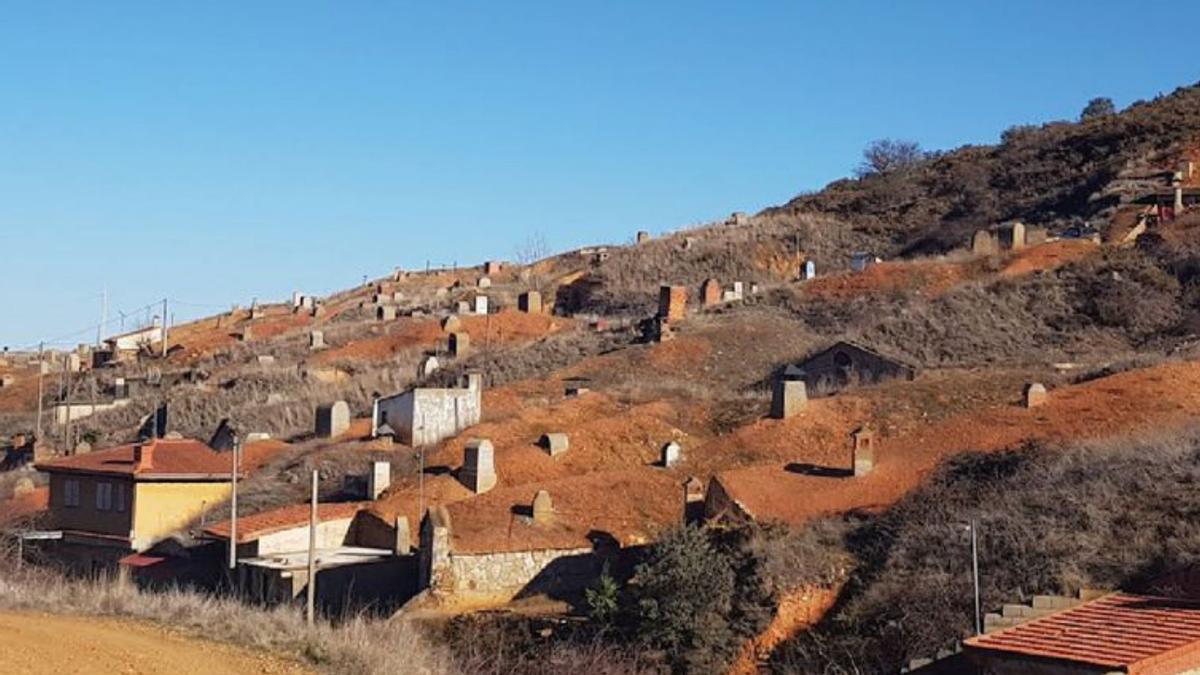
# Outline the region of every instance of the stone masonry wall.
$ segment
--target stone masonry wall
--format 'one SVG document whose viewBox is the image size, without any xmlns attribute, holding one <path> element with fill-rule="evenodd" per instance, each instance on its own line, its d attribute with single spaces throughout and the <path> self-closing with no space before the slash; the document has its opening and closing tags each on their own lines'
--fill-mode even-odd
<svg viewBox="0 0 1200 675">
<path fill-rule="evenodd" d="M 599 564 L 590 547 L 564 550 L 542 550 L 470 555 L 451 554 L 450 588 L 440 590 L 457 595 L 516 595 L 537 580 L 538 590 L 551 590 L 584 586 L 598 573 Z"/>
</svg>

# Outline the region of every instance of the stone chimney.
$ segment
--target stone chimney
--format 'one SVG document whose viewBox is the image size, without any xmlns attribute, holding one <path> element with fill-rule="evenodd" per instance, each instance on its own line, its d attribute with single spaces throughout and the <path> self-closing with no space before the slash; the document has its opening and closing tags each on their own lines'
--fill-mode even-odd
<svg viewBox="0 0 1200 675">
<path fill-rule="evenodd" d="M 486 439 L 474 439 L 467 443 L 464 453 L 464 462 L 459 474 L 459 480 L 465 486 L 476 494 L 481 494 L 489 491 L 496 485 L 497 479 L 494 464 L 494 449 L 492 443 Z"/>
<path fill-rule="evenodd" d="M 553 517 L 553 507 L 551 498 L 549 494 L 546 490 L 539 490 L 535 495 L 532 504 L 532 509 L 533 521 L 538 524 L 549 522 Z"/>
<path fill-rule="evenodd" d="M 540 292 L 534 290 L 530 290 L 519 295 L 518 300 L 518 307 L 519 311 L 527 313 L 542 313 L 542 300 Z"/>
<path fill-rule="evenodd" d="M 368 476 L 367 495 L 370 500 L 377 500 L 390 485 L 390 463 L 383 461 L 374 461 L 371 466 L 371 471 Z"/>
<path fill-rule="evenodd" d="M 675 466 L 682 458 L 682 450 L 680 444 L 674 441 L 670 441 L 663 446 L 661 450 L 661 463 L 663 467 L 668 468 Z"/>
<path fill-rule="evenodd" d="M 852 460 L 853 464 L 853 473 L 855 477 L 860 477 L 870 473 L 873 469 L 875 461 L 876 442 L 874 432 L 864 425 L 851 433 L 853 448 Z"/>
<path fill-rule="evenodd" d="M 481 391 L 483 387 L 483 374 L 477 371 L 472 371 L 464 375 L 464 387 L 469 390 L 476 391 Z"/>
<path fill-rule="evenodd" d="M 1182 172 L 1175 174 L 1172 182 L 1172 186 L 1174 190 L 1174 210 L 1177 218 L 1184 211 L 1183 196 L 1183 184 L 1184 176 Z"/>
<path fill-rule="evenodd" d="M 1026 408 L 1031 408 L 1038 407 L 1045 404 L 1047 397 L 1047 391 L 1043 384 L 1034 382 L 1027 385 L 1024 390 L 1024 404 Z"/>
<path fill-rule="evenodd" d="M 153 440 L 134 446 L 134 466 L 135 472 L 147 471 L 151 469 L 153 465 L 153 459 L 156 442 Z"/>
<path fill-rule="evenodd" d="M 408 519 L 404 516 L 397 516 L 395 523 L 395 534 L 394 553 L 399 556 L 404 556 L 410 554 L 412 549 L 411 536 Z"/>
<path fill-rule="evenodd" d="M 693 475 L 683 483 L 684 499 L 684 523 L 699 523 L 703 521 L 705 494 L 705 487 L 703 481 Z"/>
<path fill-rule="evenodd" d="M 790 380 L 780 379 L 774 383 L 771 411 L 771 417 L 778 419 L 785 419 L 792 416 L 804 408 L 807 402 L 806 383 L 802 380 Z"/>
<path fill-rule="evenodd" d="M 422 590 L 428 588 L 435 594 L 442 592 L 452 581 L 451 559 L 450 561 L 452 526 L 449 514 L 444 505 L 428 508 L 421 525 L 418 570 L 418 588 Z"/>
<path fill-rule="evenodd" d="M 448 343 L 448 350 L 451 356 L 458 357 L 464 357 L 470 352 L 470 335 L 466 332 L 454 332 L 449 334 Z"/>
</svg>

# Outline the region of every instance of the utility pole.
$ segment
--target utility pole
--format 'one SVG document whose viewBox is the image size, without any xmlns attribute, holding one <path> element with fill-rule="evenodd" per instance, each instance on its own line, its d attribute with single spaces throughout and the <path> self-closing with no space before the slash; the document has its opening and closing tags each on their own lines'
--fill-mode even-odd
<svg viewBox="0 0 1200 675">
<path fill-rule="evenodd" d="M 101 322 L 97 327 L 96 347 L 100 349 L 102 342 L 102 335 L 104 327 L 107 322 L 108 306 L 108 301 L 107 290 L 105 287 L 102 291 Z"/>
<path fill-rule="evenodd" d="M 237 524 L 238 502 L 238 475 L 240 467 L 241 442 L 240 437 L 235 430 L 233 439 L 231 465 L 231 519 L 230 524 L 229 567 L 231 573 L 236 570 L 237 560 Z"/>
<path fill-rule="evenodd" d="M 318 519 L 318 486 L 319 476 L 318 471 L 314 469 L 312 473 L 312 487 L 309 534 L 308 561 L 307 599 L 306 610 L 306 621 L 309 626 L 313 625 L 315 616 L 315 594 L 317 569 L 316 564 L 316 546 L 317 536 L 316 531 Z"/>
<path fill-rule="evenodd" d="M 71 379 L 69 369 L 69 359 L 64 357 L 63 364 L 64 392 L 64 402 L 66 409 L 66 418 L 63 433 L 63 441 L 64 451 L 68 454 L 73 454 L 73 449 L 70 442 L 72 408 L 71 397 Z"/>
<path fill-rule="evenodd" d="M 414 445 L 417 445 L 419 465 L 418 481 L 419 485 L 419 517 L 423 517 L 424 511 L 424 487 L 425 445 L 424 441 L 425 419 L 425 414 L 422 412 L 419 427 L 414 430 Z M 416 438 L 419 430 L 420 437 L 420 443 L 418 444 Z"/>
<path fill-rule="evenodd" d="M 970 526 L 973 574 L 974 594 L 974 620 L 976 635 L 982 635 L 981 614 L 981 603 L 979 569 L 977 538 L 977 521 L 971 518 Z"/>
<path fill-rule="evenodd" d="M 168 348 L 168 308 L 167 299 L 164 298 L 163 302 L 162 323 L 163 321 L 162 332 L 162 356 L 165 360 L 167 356 Z"/>
<path fill-rule="evenodd" d="M 38 390 L 37 404 L 36 429 L 36 442 L 42 442 L 42 420 L 43 408 L 45 363 L 44 362 L 44 342 L 39 343 Z"/>
</svg>

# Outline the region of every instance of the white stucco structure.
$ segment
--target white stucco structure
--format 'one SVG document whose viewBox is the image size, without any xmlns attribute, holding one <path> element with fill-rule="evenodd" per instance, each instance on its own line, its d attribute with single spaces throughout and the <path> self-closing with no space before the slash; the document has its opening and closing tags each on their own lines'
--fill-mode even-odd
<svg viewBox="0 0 1200 675">
<path fill-rule="evenodd" d="M 415 447 L 434 444 L 459 433 L 480 421 L 481 411 L 482 375 L 469 373 L 466 377 L 466 386 L 461 388 L 416 388 L 393 396 L 376 399 L 373 407 L 372 426 L 372 436 L 378 435 L 379 428 L 386 424 L 393 430 L 400 441 Z"/>
</svg>

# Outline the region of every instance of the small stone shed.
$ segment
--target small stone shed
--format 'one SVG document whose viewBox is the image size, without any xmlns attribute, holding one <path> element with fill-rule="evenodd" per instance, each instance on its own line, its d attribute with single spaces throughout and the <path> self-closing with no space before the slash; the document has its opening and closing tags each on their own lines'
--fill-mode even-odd
<svg viewBox="0 0 1200 675">
<path fill-rule="evenodd" d="M 852 384 L 872 384 L 891 379 L 913 380 L 918 371 L 916 366 L 883 355 L 867 347 L 848 341 L 839 341 L 796 364 L 786 367 L 781 378 L 785 380 L 804 380 L 809 396 L 833 393 Z"/>
</svg>

